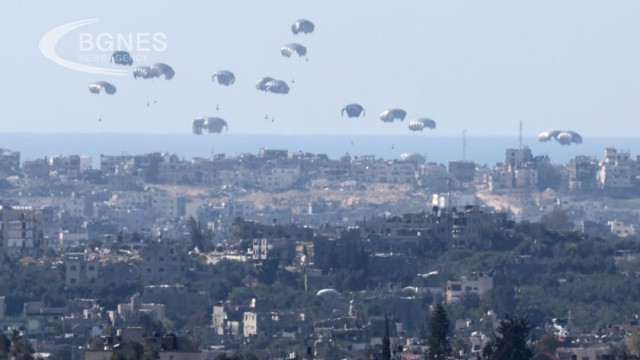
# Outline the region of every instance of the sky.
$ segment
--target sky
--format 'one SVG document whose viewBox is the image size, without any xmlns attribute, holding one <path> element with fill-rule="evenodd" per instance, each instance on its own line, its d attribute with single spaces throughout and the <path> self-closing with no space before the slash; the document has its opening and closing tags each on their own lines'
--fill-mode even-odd
<svg viewBox="0 0 640 360">
<path fill-rule="evenodd" d="M 585 136 L 640 136 L 640 4 L 637 0 L 603 1 L 582 0 L 500 1 L 421 0 L 287 1 L 230 0 L 226 1 L 41 1 L 25 0 L 0 3 L 0 31 L 4 45 L 0 59 L 3 76 L 0 85 L 0 119 L 3 132 L 72 133 L 190 133 L 193 119 L 203 116 L 219 116 L 228 122 L 230 134 L 409 134 L 408 121 L 421 116 L 436 120 L 437 127 L 414 136 L 459 136 L 465 128 L 469 136 L 515 136 L 522 120 L 524 136 L 533 136 L 547 129 L 575 130 Z M 97 36 L 161 35 L 160 49 L 148 51 L 149 43 L 135 43 L 133 67 L 119 66 L 93 56 L 110 56 L 111 51 L 98 51 Z M 62 35 L 54 46 L 58 57 L 81 64 L 128 71 L 124 76 L 85 73 L 58 65 L 44 56 L 39 47 L 42 37 L 58 26 L 86 19 L 98 20 Z M 135 80 L 131 74 L 134 67 L 162 62 L 171 65 L 177 73 L 173 79 Z M 264 75 L 286 81 L 292 90 L 286 96 L 256 91 L 255 82 Z M 408 113 L 405 122 L 383 123 L 378 114 L 389 108 L 402 108 Z M 307 57 L 282 57 L 280 46 L 297 41 L 308 48 Z M 116 95 L 90 94 L 87 86 L 94 81 L 108 81 L 118 88 Z M 211 75 L 222 68 L 235 72 L 236 82 L 228 88 L 212 82 Z M 301 18 L 312 20 L 316 27 L 312 34 L 293 35 L 290 24 Z M 361 103 L 367 112 L 360 118 L 341 117 L 341 109 L 348 103 Z"/>
</svg>

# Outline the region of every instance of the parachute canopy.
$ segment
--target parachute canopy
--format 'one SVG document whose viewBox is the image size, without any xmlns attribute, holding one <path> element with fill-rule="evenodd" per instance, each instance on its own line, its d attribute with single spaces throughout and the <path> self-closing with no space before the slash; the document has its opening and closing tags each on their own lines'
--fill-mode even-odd
<svg viewBox="0 0 640 360">
<path fill-rule="evenodd" d="M 311 21 L 304 19 L 298 19 L 292 24 L 291 28 L 292 32 L 296 35 L 300 33 L 308 34 L 313 32 L 315 27 L 313 23 Z"/>
<path fill-rule="evenodd" d="M 256 87 L 259 90 L 279 94 L 287 94 L 290 90 L 288 85 L 284 81 L 275 79 L 268 77 L 264 77 L 257 82 Z"/>
<path fill-rule="evenodd" d="M 212 77 L 212 81 L 215 81 L 216 77 L 219 84 L 227 86 L 232 85 L 235 81 L 235 76 L 231 71 L 225 70 L 221 70 L 215 73 L 214 73 Z"/>
<path fill-rule="evenodd" d="M 221 133 L 224 128 L 228 129 L 227 122 L 223 119 L 216 117 L 202 117 L 194 120 L 192 125 L 192 129 L 193 133 L 199 135 L 203 133 L 203 130 L 212 133 Z"/>
<path fill-rule="evenodd" d="M 363 107 L 359 104 L 355 103 L 351 104 L 349 104 L 345 106 L 342 110 L 342 115 L 343 117 L 346 110 L 347 115 L 349 118 L 358 117 L 362 114 L 363 117 L 365 115 L 365 111 Z"/>
<path fill-rule="evenodd" d="M 538 139 L 541 142 L 546 142 L 554 139 L 562 145 L 581 144 L 582 142 L 582 137 L 577 133 L 573 131 L 555 130 L 549 130 L 543 132 L 539 134 Z"/>
<path fill-rule="evenodd" d="M 436 125 L 435 121 L 427 118 L 416 118 L 418 119 L 411 120 L 409 124 L 409 129 L 413 131 L 421 131 L 425 128 L 433 129 L 437 126 Z"/>
<path fill-rule="evenodd" d="M 327 289 L 322 289 L 317 292 L 316 296 L 340 296 L 340 294 L 337 290 L 329 288 L 325 288 Z"/>
<path fill-rule="evenodd" d="M 267 91 L 266 88 L 266 84 L 274 79 L 270 77 L 264 77 L 260 79 L 259 79 L 257 83 L 256 84 L 256 89 L 260 90 L 261 91 Z"/>
<path fill-rule="evenodd" d="M 291 57 L 292 54 L 296 53 L 301 57 L 306 55 L 307 51 L 306 47 L 300 44 L 296 43 L 291 43 L 285 45 L 281 47 L 281 53 L 282 55 L 287 57 Z"/>
<path fill-rule="evenodd" d="M 401 121 L 405 119 L 406 115 L 406 111 L 405 111 L 401 109 L 390 109 L 383 111 L 380 115 L 380 119 L 384 122 L 393 122 L 397 119 Z"/>
<path fill-rule="evenodd" d="M 104 93 L 111 95 L 116 93 L 116 87 L 110 83 L 103 81 L 98 81 L 91 83 L 89 86 L 89 90 L 90 92 L 95 94 L 99 94 L 101 90 L 104 90 Z"/>
<path fill-rule="evenodd" d="M 417 153 L 413 152 L 405 152 L 400 155 L 400 158 L 402 161 L 414 163 L 417 165 L 424 165 L 426 161 L 425 157 Z"/>
<path fill-rule="evenodd" d="M 546 142 L 556 138 L 557 136 L 561 131 L 559 130 L 548 130 L 539 134 L 538 137 L 539 142 Z"/>
<path fill-rule="evenodd" d="M 129 66 L 133 64 L 133 60 L 130 54 L 126 51 L 122 51 L 118 50 L 120 51 L 115 51 L 112 55 L 110 61 L 115 63 L 116 64 L 125 65 L 129 65 Z"/>
<path fill-rule="evenodd" d="M 192 128 L 192 132 L 197 135 L 201 135 L 203 131 L 204 121 L 205 121 L 204 118 L 198 118 L 193 121 Z"/>
<path fill-rule="evenodd" d="M 142 77 L 143 79 L 156 78 L 164 75 L 166 80 L 170 80 L 175 76 L 175 72 L 172 67 L 166 64 L 162 63 L 158 63 L 151 66 L 144 66 L 136 67 L 133 72 L 134 78 Z"/>
<path fill-rule="evenodd" d="M 290 90 L 288 86 L 285 81 L 279 80 L 274 80 L 270 81 L 265 84 L 266 90 L 268 92 L 270 92 L 278 94 L 287 94 Z"/>
</svg>

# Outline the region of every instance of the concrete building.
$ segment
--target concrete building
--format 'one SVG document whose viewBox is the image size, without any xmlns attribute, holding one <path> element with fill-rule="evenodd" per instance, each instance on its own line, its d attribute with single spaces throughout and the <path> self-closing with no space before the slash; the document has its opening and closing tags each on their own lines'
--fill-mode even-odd
<svg viewBox="0 0 640 360">
<path fill-rule="evenodd" d="M 472 182 L 475 177 L 475 163 L 472 161 L 449 161 L 449 172 L 452 177 L 456 180 L 461 183 Z"/>
<path fill-rule="evenodd" d="M 635 235 L 635 230 L 636 226 L 632 224 L 625 224 L 621 221 L 615 220 L 607 221 L 607 225 L 611 228 L 611 233 L 619 237 L 627 237 Z"/>
<path fill-rule="evenodd" d="M 449 213 L 451 228 L 451 239 L 453 247 L 478 248 L 487 248 L 491 246 L 490 239 L 483 239 L 482 234 L 482 230 L 492 224 L 493 221 L 500 221 L 500 219 L 492 214 L 486 213 L 476 206 L 466 206 L 463 208 L 452 208 Z"/>
<path fill-rule="evenodd" d="M 81 160 L 79 155 L 71 155 L 69 156 L 55 156 L 50 158 L 50 164 L 52 173 L 56 176 L 64 180 L 75 180 L 80 179 L 82 170 L 81 165 Z"/>
<path fill-rule="evenodd" d="M 49 175 L 51 170 L 51 166 L 47 158 L 42 159 L 37 159 L 29 161 L 25 161 L 23 165 L 23 172 L 28 178 L 49 179 Z"/>
<path fill-rule="evenodd" d="M 519 188 L 532 189 L 538 185 L 538 171 L 533 167 L 525 167 L 514 170 L 515 187 Z"/>
<path fill-rule="evenodd" d="M 458 300 L 462 297 L 469 294 L 476 294 L 481 296 L 493 288 L 493 275 L 490 273 L 478 273 L 463 277 L 459 280 L 451 281 L 447 281 L 447 285 L 445 295 L 447 302 L 454 302 Z"/>
<path fill-rule="evenodd" d="M 431 205 L 436 206 L 442 209 L 459 208 L 463 208 L 466 206 L 478 206 L 479 202 L 477 197 L 475 194 L 471 193 L 449 192 L 451 193 L 442 193 L 432 194 L 432 198 Z"/>
<path fill-rule="evenodd" d="M 19 173 L 20 169 L 20 152 L 18 152 L 0 148 L 0 174 L 6 176 L 15 175 Z"/>
<path fill-rule="evenodd" d="M 416 182 L 416 174 L 417 166 L 414 162 L 394 161 L 378 162 L 372 164 L 371 182 L 399 184 L 412 184 Z"/>
<path fill-rule="evenodd" d="M 261 239 L 253 239 L 253 246 L 252 248 L 253 252 L 252 259 L 255 260 L 268 260 L 266 259 L 278 260 L 286 264 L 291 264 L 291 263 L 295 257 L 295 244 L 293 240 L 281 238 L 263 238 Z"/>
<path fill-rule="evenodd" d="M 634 174 L 636 166 L 630 159 L 630 152 L 619 152 L 614 148 L 605 148 L 605 159 L 601 166 L 599 174 L 599 184 L 600 188 L 606 191 L 621 191 L 630 189 L 632 185 L 631 181 Z"/>
<path fill-rule="evenodd" d="M 65 280 L 67 285 L 74 285 L 83 284 L 97 279 L 98 277 L 100 264 L 98 260 L 90 257 L 84 253 L 67 253 L 64 258 L 65 270 Z"/>
<path fill-rule="evenodd" d="M 127 324 L 137 324 L 141 315 L 147 315 L 151 320 L 160 321 L 165 318 L 166 310 L 165 304 L 149 303 L 142 303 L 142 300 L 139 294 L 135 294 L 130 299 L 129 303 L 118 304 L 117 313 L 120 320 Z"/>
<path fill-rule="evenodd" d="M 186 250 L 181 245 L 168 242 L 153 242 L 145 245 L 141 250 L 142 265 L 140 270 L 143 283 L 148 284 L 168 284 L 177 283 L 182 282 L 187 271 L 188 263 Z"/>
<path fill-rule="evenodd" d="M 505 153 L 505 159 L 504 163 L 507 168 L 512 169 L 516 169 L 520 168 L 533 161 L 533 157 L 532 152 L 530 148 L 526 146 L 520 149 L 507 149 Z"/>
<path fill-rule="evenodd" d="M 260 178 L 260 185 L 264 190 L 271 191 L 280 191 L 288 189 L 299 179 L 301 174 L 299 166 L 278 166 L 274 167 L 267 167 Z"/>
<path fill-rule="evenodd" d="M 567 167 L 568 171 L 569 189 L 572 192 L 594 191 L 594 190 L 598 189 L 598 182 L 597 182 L 599 171 L 599 166 L 598 161 L 595 157 L 583 156 L 577 156 L 568 163 Z"/>
<path fill-rule="evenodd" d="M 15 207 L 0 206 L 0 241 L 4 252 L 11 257 L 33 254 L 35 251 L 42 250 L 46 247 L 43 236 L 42 225 L 42 216 L 40 212 L 29 206 L 13 206 Z"/>
</svg>

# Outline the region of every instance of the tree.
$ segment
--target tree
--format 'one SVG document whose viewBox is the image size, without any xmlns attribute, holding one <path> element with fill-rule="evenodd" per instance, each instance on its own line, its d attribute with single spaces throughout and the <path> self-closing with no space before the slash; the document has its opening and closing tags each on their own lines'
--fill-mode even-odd
<svg viewBox="0 0 640 360">
<path fill-rule="evenodd" d="M 390 360 L 391 358 L 391 354 L 390 343 L 389 332 L 388 319 L 385 315 L 385 335 L 382 342 L 382 354 L 381 359 L 384 360 Z"/>
<path fill-rule="evenodd" d="M 534 350 L 536 354 L 540 354 L 546 352 L 555 353 L 556 349 L 560 346 L 560 342 L 557 337 L 553 332 L 547 332 L 538 340 L 534 346 Z"/>
<path fill-rule="evenodd" d="M 11 339 L 11 345 L 9 355 L 9 359 L 22 360 L 33 360 L 34 351 L 29 342 L 24 340 L 18 331 L 14 330 Z"/>
<path fill-rule="evenodd" d="M 11 346 L 11 342 L 10 340 L 4 333 L 0 332 L 0 359 L 4 359 L 8 358 L 8 355 L 10 351 Z"/>
<path fill-rule="evenodd" d="M 526 318 L 518 317 L 511 318 L 507 316 L 504 320 L 501 320 L 498 329 L 498 336 L 491 340 L 483 349 L 482 354 L 484 359 L 489 360 L 501 360 L 505 359 L 518 360 L 528 360 L 532 358 L 533 354 L 532 350 L 527 346 L 527 340 L 531 326 Z"/>
<path fill-rule="evenodd" d="M 188 227 L 190 236 L 191 244 L 194 248 L 197 247 L 201 251 L 205 252 L 211 250 L 213 246 L 212 247 L 211 239 L 213 235 L 211 230 L 207 228 L 199 221 L 198 221 L 191 216 L 188 221 Z"/>
<path fill-rule="evenodd" d="M 442 304 L 436 304 L 432 310 L 430 332 L 428 339 L 428 348 L 426 356 L 427 360 L 435 360 L 444 359 L 451 355 L 451 348 L 447 336 L 450 324 L 446 310 Z"/>
<path fill-rule="evenodd" d="M 573 223 L 571 222 L 567 213 L 564 209 L 559 206 L 556 206 L 549 212 L 543 215 L 540 220 L 540 223 L 544 224 L 547 228 L 551 230 L 564 231 L 570 231 L 573 227 Z"/>
</svg>

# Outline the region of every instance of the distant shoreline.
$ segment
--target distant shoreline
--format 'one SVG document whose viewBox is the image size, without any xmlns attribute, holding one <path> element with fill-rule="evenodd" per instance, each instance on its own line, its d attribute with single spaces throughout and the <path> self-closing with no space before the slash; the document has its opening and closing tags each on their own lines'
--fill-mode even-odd
<svg viewBox="0 0 640 360">
<path fill-rule="evenodd" d="M 261 148 L 283 149 L 293 153 L 300 151 L 326 155 L 335 160 L 347 154 L 351 156 L 373 155 L 387 160 L 396 159 L 404 152 L 415 152 L 426 156 L 427 161 L 446 164 L 450 161 L 463 159 L 462 136 L 445 136 L 424 132 L 418 134 L 396 135 L 309 135 L 237 134 L 229 133 L 194 135 L 189 133 L 171 134 L 131 133 L 0 133 L 0 148 L 21 153 L 21 162 L 58 155 L 77 155 L 90 156 L 95 168 L 99 163 L 100 154 L 109 155 L 129 154 L 134 155 L 156 152 L 166 152 L 187 159 L 198 157 L 208 158 L 213 154 L 225 153 L 229 158 L 246 153 L 256 154 Z M 553 164 L 564 164 L 577 155 L 594 156 L 602 160 L 605 147 L 615 147 L 621 150 L 630 151 L 633 158 L 640 154 L 640 137 L 611 137 L 585 138 L 583 144 L 564 146 L 554 143 L 540 143 L 535 136 L 523 137 L 523 145 L 531 148 L 534 156 L 549 156 Z M 466 159 L 491 166 L 503 160 L 506 148 L 519 148 L 518 136 L 467 136 Z"/>
</svg>

